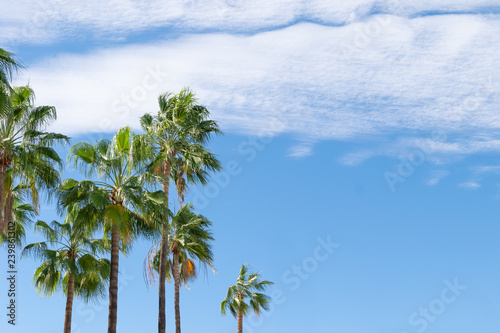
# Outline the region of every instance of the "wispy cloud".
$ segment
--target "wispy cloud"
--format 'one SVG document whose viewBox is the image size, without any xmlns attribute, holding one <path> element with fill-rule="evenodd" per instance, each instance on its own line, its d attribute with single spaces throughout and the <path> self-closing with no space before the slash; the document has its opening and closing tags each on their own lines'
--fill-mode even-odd
<svg viewBox="0 0 500 333">
<path fill-rule="evenodd" d="M 427 181 L 427 185 L 432 186 L 434 186 L 438 184 L 441 180 L 449 175 L 449 171 L 445 170 L 436 170 L 431 173 L 430 177 Z"/>
<path fill-rule="evenodd" d="M 293 157 L 300 158 L 309 156 L 313 154 L 312 146 L 308 144 L 300 144 L 289 149 L 289 153 L 288 156 Z"/>
<path fill-rule="evenodd" d="M 477 137 L 474 132 L 455 133 L 455 135 L 450 137 L 446 136 L 444 131 L 440 132 L 443 137 L 439 139 L 433 139 L 425 137 L 409 137 L 401 136 L 389 144 L 382 144 L 369 149 L 347 153 L 339 159 L 340 163 L 347 165 L 355 165 L 360 164 L 370 158 L 378 156 L 383 156 L 407 159 L 414 155 L 419 155 L 426 161 L 438 165 L 454 162 L 465 156 L 475 154 L 500 152 L 500 140 L 491 137 L 496 133 L 489 133 L 485 130 L 483 137 Z M 496 166 L 483 166 L 476 167 L 472 170 L 475 174 L 491 172 L 500 172 L 500 167 Z"/>
<path fill-rule="evenodd" d="M 162 28 L 184 31 L 208 31 L 255 32 L 264 29 L 274 29 L 302 21 L 313 22 L 328 25 L 343 25 L 365 20 L 369 16 L 374 13 L 388 14 L 403 17 L 416 17 L 433 13 L 500 13 L 500 6 L 496 0 L 425 0 L 417 1 L 395 0 L 388 1 L 372 0 L 335 0 L 331 1 L 321 0 L 255 0 L 251 1 L 235 0 L 175 0 L 171 1 L 157 0 L 71 0 L 53 0 L 37 1 L 19 0 L 3 3 L 0 18 L 2 33 L 0 40 L 2 44 L 16 42 L 45 43 L 74 36 L 82 37 L 82 31 L 93 36 L 123 37 L 133 32 Z"/>
<path fill-rule="evenodd" d="M 476 174 L 495 173 L 497 174 L 500 173 L 500 166 L 493 166 L 490 165 L 486 166 L 480 166 L 473 168 L 473 170 Z"/>
<path fill-rule="evenodd" d="M 481 186 L 481 184 L 475 181 L 470 181 L 459 184 L 458 186 L 462 188 L 474 190 L 480 188 Z"/>
</svg>

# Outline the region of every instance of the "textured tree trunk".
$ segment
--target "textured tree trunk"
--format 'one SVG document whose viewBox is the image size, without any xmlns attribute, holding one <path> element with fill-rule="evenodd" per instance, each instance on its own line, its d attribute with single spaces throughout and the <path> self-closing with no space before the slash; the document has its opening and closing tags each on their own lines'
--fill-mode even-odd
<svg viewBox="0 0 500 333">
<path fill-rule="evenodd" d="M 4 187 L 6 175 L 7 166 L 3 164 L 0 164 L 0 233 L 4 233 L 6 229 L 8 222 L 9 221 L 6 221 L 4 217 L 5 201 L 5 194 Z"/>
<path fill-rule="evenodd" d="M 72 310 L 73 305 L 74 291 L 74 278 L 70 273 L 68 280 L 68 291 L 66 305 L 65 314 L 64 329 L 64 333 L 71 333 Z"/>
<path fill-rule="evenodd" d="M 168 238 L 169 234 L 168 225 L 168 216 L 166 220 L 166 225 L 164 225 L 162 230 L 161 249 L 159 266 L 159 304 L 158 327 L 158 333 L 166 333 L 166 292 L 165 288 L 166 280 L 166 271 L 167 255 L 169 250 L 168 245 Z M 166 179 L 163 185 L 163 191 L 165 194 L 167 201 L 166 206 L 168 211 L 169 185 L 171 166 L 171 164 L 165 161 L 164 166 L 164 176 Z"/>
<path fill-rule="evenodd" d="M 243 314 L 240 310 L 240 312 L 238 312 L 238 333 L 243 333 Z"/>
<path fill-rule="evenodd" d="M 175 315 L 176 333 L 181 333 L 180 310 L 180 281 L 179 258 L 179 253 L 178 249 L 174 251 L 173 266 L 174 285 L 175 293 L 174 299 L 175 303 Z"/>
<path fill-rule="evenodd" d="M 117 305 L 118 283 L 119 261 L 119 243 L 120 239 L 119 226 L 117 223 L 113 223 L 111 237 L 111 269 L 110 274 L 109 297 L 109 303 L 108 326 L 108 333 L 116 333 L 117 323 Z"/>
<path fill-rule="evenodd" d="M 6 198 L 5 197 L 5 202 L 3 216 L 3 222 L 5 226 L 8 226 L 12 219 L 13 208 L 14 198 L 12 191 L 9 191 Z"/>
</svg>

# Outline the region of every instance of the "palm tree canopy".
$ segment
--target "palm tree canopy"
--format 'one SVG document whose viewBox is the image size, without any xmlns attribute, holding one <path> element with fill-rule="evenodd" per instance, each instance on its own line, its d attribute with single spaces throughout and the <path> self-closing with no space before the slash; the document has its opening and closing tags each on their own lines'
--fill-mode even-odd
<svg viewBox="0 0 500 333">
<path fill-rule="evenodd" d="M 168 161 L 172 166 L 177 165 L 182 161 L 184 172 L 189 181 L 196 181 L 206 185 L 207 171 L 220 170 L 221 166 L 216 156 L 203 147 L 214 134 L 221 134 L 217 122 L 209 119 L 210 114 L 207 108 L 198 104 L 193 92 L 187 88 L 183 88 L 177 95 L 167 93 L 160 95 L 158 100 L 160 108 L 156 115 L 146 114 L 140 118 L 142 128 L 146 133 L 144 138 L 156 153 L 156 157 L 151 166 L 156 173 L 162 174 L 164 161 Z"/>
<path fill-rule="evenodd" d="M 7 98 L 6 102 L 0 109 L 0 186 L 3 190 L 0 193 L 0 232 L 4 231 L 7 223 L 11 221 L 14 203 L 14 189 L 18 187 L 17 198 L 30 203 L 37 213 L 39 205 L 39 191 L 44 190 L 49 197 L 54 191 L 49 191 L 56 187 L 60 180 L 60 174 L 56 166 L 62 169 L 62 160 L 52 146 L 57 143 L 69 143 L 69 138 L 61 134 L 46 131 L 47 126 L 56 119 L 56 109 L 51 106 L 34 106 L 34 91 L 28 86 L 14 87 L 4 94 Z"/>
<path fill-rule="evenodd" d="M 187 288 L 187 283 L 196 279 L 198 275 L 198 270 L 195 261 L 197 261 L 203 269 L 209 267 L 214 270 L 213 264 L 214 258 L 212 247 L 212 243 L 214 239 L 210 229 L 212 222 L 202 215 L 194 213 L 194 209 L 193 205 L 189 203 L 182 207 L 172 219 L 170 226 L 171 230 L 169 240 L 169 247 L 172 252 L 179 251 L 180 276 L 183 283 Z M 145 261 L 147 277 L 152 280 L 153 271 L 159 272 L 160 249 L 154 246 L 152 246 Z M 167 261 L 167 269 L 166 280 L 170 283 L 172 276 L 173 265 L 171 257 Z"/>
<path fill-rule="evenodd" d="M 159 242 L 150 248 L 144 261 L 144 276 L 147 286 L 153 285 L 156 283 L 159 270 L 160 253 Z M 188 283 L 197 279 L 198 275 L 198 269 L 196 263 L 186 252 L 186 250 L 182 249 L 179 256 L 180 276 L 182 283 L 188 288 Z M 171 257 L 168 257 L 166 263 L 166 281 L 171 283 L 173 275 L 173 262 Z"/>
<path fill-rule="evenodd" d="M 235 317 L 241 312 L 245 317 L 251 310 L 258 316 L 263 308 L 266 312 L 269 308 L 270 298 L 261 292 L 274 283 L 261 279 L 261 275 L 260 272 L 254 273 L 249 273 L 249 267 L 244 264 L 241 268 L 235 285 L 229 287 L 227 295 L 221 304 L 221 314 L 226 315 L 228 310 Z M 249 300 L 247 304 L 245 298 Z"/>
<path fill-rule="evenodd" d="M 75 221 L 78 214 L 78 207 L 70 207 L 64 223 L 53 221 L 50 225 L 42 221 L 38 221 L 35 225 L 35 230 L 43 234 L 47 241 L 29 244 L 22 251 L 22 256 L 32 256 L 43 261 L 34 274 L 33 282 L 38 292 L 43 296 L 50 296 L 61 289 L 67 294 L 68 281 L 70 274 L 74 279 L 74 292 L 76 297 L 80 297 L 86 301 L 104 297 L 110 273 L 110 263 L 108 259 L 98 258 L 97 255 L 109 251 L 109 242 L 104 239 L 92 239 L 90 234 Z"/>
<path fill-rule="evenodd" d="M 92 224 L 88 224 L 89 230 L 95 230 L 99 225 L 103 225 L 105 234 L 108 235 L 114 222 L 119 224 L 122 241 L 122 249 L 125 250 L 136 235 L 142 235 L 150 237 L 156 237 L 156 226 L 151 207 L 164 203 L 163 193 L 161 191 L 149 192 L 144 189 L 143 178 L 150 156 L 149 152 L 134 135 L 130 127 L 124 127 L 119 130 L 112 140 L 101 139 L 93 145 L 85 142 L 77 143 L 71 148 L 68 159 L 88 177 L 97 177 L 98 181 L 67 179 L 61 183 L 59 204 L 60 210 L 72 204 L 77 204 L 82 208 L 80 214 L 83 219 L 87 216 L 93 216 Z"/>
</svg>

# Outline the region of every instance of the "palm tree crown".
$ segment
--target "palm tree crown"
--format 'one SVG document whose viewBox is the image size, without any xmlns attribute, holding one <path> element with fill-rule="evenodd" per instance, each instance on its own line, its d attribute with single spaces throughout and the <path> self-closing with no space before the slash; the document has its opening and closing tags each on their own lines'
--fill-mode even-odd
<svg viewBox="0 0 500 333">
<path fill-rule="evenodd" d="M 251 310 L 257 315 L 260 315 L 261 309 L 268 310 L 270 301 L 269 297 L 258 291 L 263 291 L 269 286 L 273 284 L 271 281 L 261 280 L 260 272 L 249 274 L 248 270 L 249 270 L 248 266 L 244 264 L 241 268 L 239 274 L 236 284 L 229 287 L 227 295 L 221 304 L 221 314 L 226 315 L 228 310 L 232 315 L 238 319 L 238 333 L 242 333 L 243 317 L 247 316 Z M 244 301 L 248 298 L 248 302 Z"/>
<path fill-rule="evenodd" d="M 12 216 L 14 201 L 13 189 L 21 183 L 18 193 L 30 201 L 36 212 L 39 204 L 39 190 L 44 189 L 48 190 L 53 189 L 58 185 L 60 178 L 59 172 L 53 165 L 62 166 L 62 160 L 52 146 L 56 143 L 66 143 L 70 140 L 64 135 L 45 131 L 45 127 L 56 119 L 56 109 L 51 106 L 34 106 L 34 91 L 29 86 L 17 87 L 8 93 L 9 103 L 7 108 L 0 116 L 0 189 L 4 189 L 0 194 L 0 233 L 4 231 Z M 5 181 L 11 182 L 7 187 Z"/>
</svg>

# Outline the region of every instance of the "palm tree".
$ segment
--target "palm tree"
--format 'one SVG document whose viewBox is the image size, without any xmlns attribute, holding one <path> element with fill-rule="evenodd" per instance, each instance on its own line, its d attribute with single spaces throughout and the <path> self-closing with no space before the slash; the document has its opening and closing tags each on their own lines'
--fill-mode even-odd
<svg viewBox="0 0 500 333">
<path fill-rule="evenodd" d="M 74 297 L 80 297 L 86 301 L 96 298 L 104 298 L 107 282 L 110 275 L 110 264 L 109 259 L 97 258 L 96 255 L 105 251 L 108 246 L 106 241 L 92 239 L 85 229 L 77 226 L 75 219 L 78 213 L 77 207 L 70 207 L 64 223 L 53 221 L 50 226 L 41 220 L 35 224 L 35 230 L 43 233 L 47 240 L 43 242 L 30 244 L 24 248 L 22 255 L 31 255 L 44 261 L 35 271 L 33 282 L 39 294 L 43 296 L 50 296 L 62 288 L 67 298 L 65 312 L 64 333 L 71 333 L 71 326 L 73 302 Z M 49 250 L 49 245 L 57 247 Z"/>
<path fill-rule="evenodd" d="M 173 258 L 167 257 L 167 266 L 166 281 L 170 282 L 173 276 L 175 294 L 174 298 L 175 302 L 175 311 L 176 333 L 181 332 L 180 317 L 180 284 L 183 283 L 187 288 L 187 283 L 196 279 L 198 275 L 196 261 L 204 268 L 210 267 L 213 271 L 213 255 L 211 242 L 213 241 L 213 236 L 209 229 L 212 224 L 206 217 L 194 213 L 192 204 L 187 204 L 180 209 L 172 219 L 169 241 L 169 247 Z M 159 268 L 160 249 L 152 247 L 149 252 L 145 262 L 146 268 L 146 274 L 150 278 L 154 271 L 158 272 Z"/>
<path fill-rule="evenodd" d="M 270 300 L 267 295 L 257 292 L 264 290 L 273 283 L 269 281 L 262 281 L 261 279 L 260 272 L 249 274 L 248 271 L 248 266 L 244 264 L 240 270 L 239 276 L 237 280 L 237 284 L 229 287 L 227 295 L 221 304 L 221 311 L 223 315 L 227 315 L 227 309 L 238 321 L 238 333 L 243 333 L 243 317 L 247 316 L 251 309 L 256 315 L 260 315 L 261 309 L 268 310 Z M 247 304 L 245 298 L 249 300 Z"/>
<path fill-rule="evenodd" d="M 79 218 L 87 216 L 93 216 L 92 223 L 87 225 L 89 230 L 95 230 L 102 225 L 105 236 L 111 239 L 111 268 L 109 290 L 109 304 L 108 333 L 115 333 L 117 322 L 117 304 L 119 261 L 119 250 L 126 251 L 131 245 L 132 240 L 140 235 L 154 237 L 155 226 L 147 219 L 142 214 L 146 204 L 155 198 L 163 206 L 162 192 L 150 194 L 145 192 L 142 186 L 141 181 L 147 161 L 147 152 L 140 144 L 129 127 L 124 127 L 119 130 L 111 141 L 103 139 L 92 145 L 85 142 L 80 142 L 71 148 L 68 159 L 73 161 L 74 165 L 81 168 L 88 177 L 97 176 L 99 181 L 77 181 L 70 178 L 61 184 L 61 197 L 59 202 L 60 208 L 76 203 L 82 207 Z"/>
<path fill-rule="evenodd" d="M 180 271 L 181 253 L 182 255 L 182 261 L 185 266 L 183 268 L 189 269 L 190 264 L 189 257 L 195 258 L 201 263 L 213 268 L 213 255 L 211 243 L 213 241 L 213 237 L 209 229 L 212 223 L 204 216 L 195 214 L 191 204 L 187 204 L 179 210 L 172 220 L 172 227 L 173 231 L 170 238 L 170 248 L 173 258 L 173 265 L 172 270 L 174 281 L 174 292 L 176 333 L 181 333 L 180 314 L 180 284 L 181 280 Z M 183 277 L 190 276 L 186 273 Z"/>
<path fill-rule="evenodd" d="M 207 108 L 198 104 L 193 92 L 184 87 L 178 94 L 165 93 L 159 96 L 159 105 L 160 109 L 155 116 L 147 114 L 141 117 L 141 126 L 146 133 L 144 139 L 156 153 L 156 157 L 152 165 L 154 172 L 163 176 L 161 181 L 167 201 L 166 206 L 168 212 L 169 185 L 173 168 L 183 159 L 188 167 L 196 165 L 199 172 L 195 173 L 190 172 L 182 172 L 182 174 L 197 180 L 203 184 L 206 183 L 205 170 L 221 170 L 220 162 L 208 151 L 203 147 L 213 135 L 221 133 L 216 122 L 209 119 L 210 114 Z M 165 285 L 167 269 L 167 258 L 169 249 L 168 242 L 169 231 L 167 218 L 164 222 L 161 232 L 159 276 L 159 302 L 158 333 L 165 333 L 166 321 L 165 316 Z"/>
<path fill-rule="evenodd" d="M 3 233 L 12 216 L 14 201 L 12 190 L 21 183 L 25 197 L 30 200 L 36 212 L 39 204 L 39 189 L 51 190 L 55 188 L 59 182 L 60 176 L 54 165 L 58 165 L 62 169 L 62 161 L 57 153 L 52 147 L 56 143 L 68 143 L 69 139 L 65 135 L 45 131 L 46 126 L 56 119 L 56 109 L 51 106 L 33 106 L 34 100 L 34 91 L 28 86 L 14 88 L 8 93 L 9 103 L 6 112 L 0 115 L 0 190 L 0 206 L 0 233 Z M 16 185 L 6 186 L 6 180 Z M 7 179 L 10 171 L 10 180 Z"/>
</svg>

